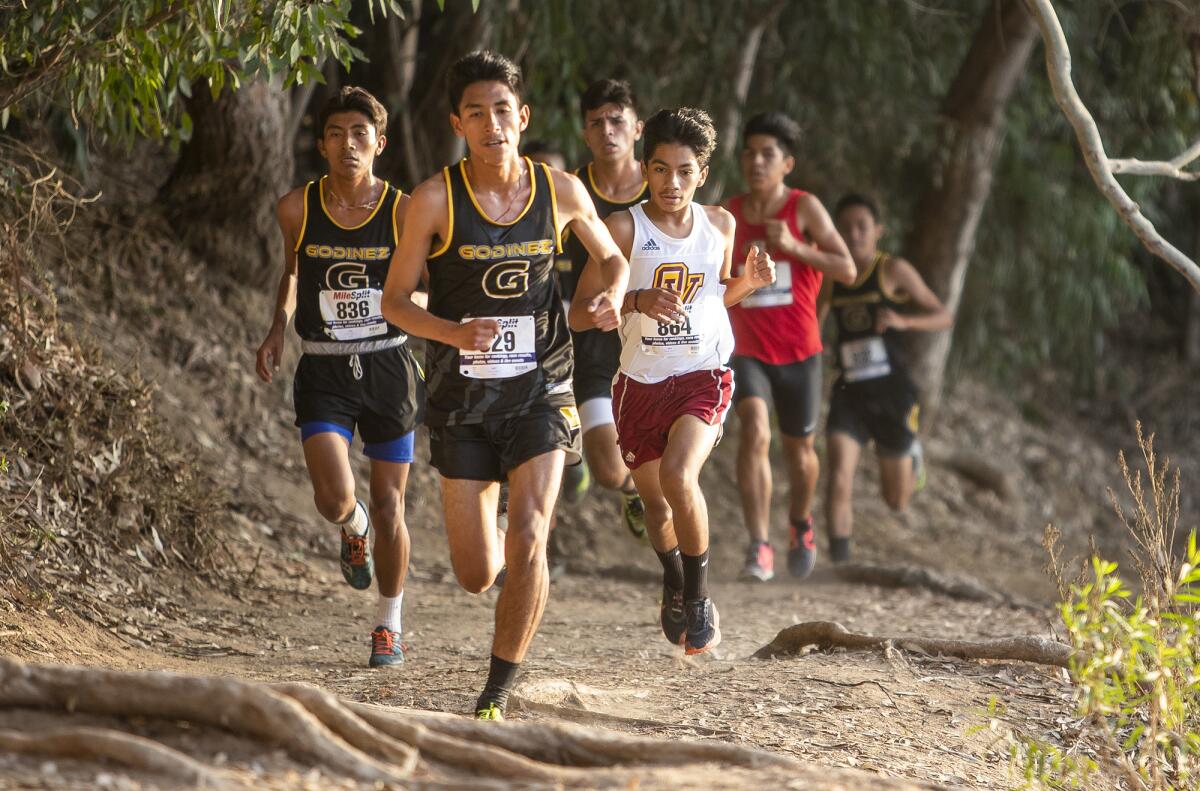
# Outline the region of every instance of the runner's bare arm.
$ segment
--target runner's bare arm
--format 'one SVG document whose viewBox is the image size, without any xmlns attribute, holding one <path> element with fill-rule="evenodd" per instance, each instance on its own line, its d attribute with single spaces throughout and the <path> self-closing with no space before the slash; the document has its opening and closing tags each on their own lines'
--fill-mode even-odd
<svg viewBox="0 0 1200 791">
<path fill-rule="evenodd" d="M 817 318 L 819 327 L 823 324 L 831 306 L 832 288 L 833 285 L 831 280 L 823 280 L 817 299 Z"/>
<path fill-rule="evenodd" d="M 577 331 L 592 329 L 613 330 L 620 322 L 620 307 L 625 294 L 629 276 L 628 253 L 615 242 L 608 226 L 600 220 L 593 202 L 578 178 L 571 174 L 551 169 L 557 201 L 559 227 L 555 230 L 560 234 L 567 227 L 589 253 L 568 317 L 570 326 Z"/>
<path fill-rule="evenodd" d="M 270 383 L 275 372 L 279 370 L 284 348 L 286 328 L 296 305 L 298 261 L 295 249 L 301 232 L 304 219 L 304 187 L 293 190 L 282 197 L 277 204 L 277 219 L 284 241 L 284 268 L 279 282 L 272 321 L 266 337 L 256 353 L 256 372 L 263 381 Z"/>
<path fill-rule="evenodd" d="M 953 315 L 927 285 L 911 263 L 901 258 L 891 258 L 881 275 L 886 290 L 899 296 L 904 295 L 923 312 L 915 314 L 899 314 L 885 307 L 877 312 L 876 331 L 881 332 L 889 328 L 918 331 L 934 331 L 948 329 L 953 325 Z"/>
<path fill-rule="evenodd" d="M 725 286 L 724 303 L 726 307 L 735 305 L 761 287 L 774 282 L 775 278 L 774 263 L 765 250 L 760 250 L 757 245 L 752 245 L 745 260 L 741 275 L 732 278 L 732 262 L 734 246 L 735 220 L 731 213 L 722 207 L 705 206 L 710 221 L 725 237 L 724 258 L 721 273 L 721 283 Z"/>
<path fill-rule="evenodd" d="M 796 207 L 796 216 L 798 223 L 812 241 L 811 244 L 795 237 L 783 220 L 772 220 L 767 222 L 768 240 L 790 256 L 798 259 L 838 281 L 848 285 L 853 283 L 857 275 L 855 264 L 845 244 L 824 206 L 816 196 L 807 193 L 798 199 Z"/>
<path fill-rule="evenodd" d="M 420 282 L 429 254 L 434 248 L 434 242 L 444 240 L 449 233 L 449 216 L 445 184 L 440 173 L 417 187 L 407 205 L 401 237 L 390 263 L 382 301 L 383 314 L 387 320 L 407 333 L 464 349 L 487 350 L 498 332 L 496 321 L 477 319 L 461 324 L 439 318 L 414 302 L 412 297 Z"/>
</svg>

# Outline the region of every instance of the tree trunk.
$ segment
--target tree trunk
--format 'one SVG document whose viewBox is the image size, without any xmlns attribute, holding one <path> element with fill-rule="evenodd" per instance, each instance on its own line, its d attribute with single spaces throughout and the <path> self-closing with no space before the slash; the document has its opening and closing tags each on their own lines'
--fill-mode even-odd
<svg viewBox="0 0 1200 791">
<path fill-rule="evenodd" d="M 263 82 L 244 84 L 238 91 L 224 90 L 215 101 L 207 87 L 198 86 L 187 107 L 194 124 L 192 138 L 183 148 L 175 168 L 161 193 L 181 240 L 210 266 L 219 268 L 247 285 L 265 285 L 277 272 L 282 253 L 282 240 L 276 224 L 274 207 L 278 198 L 290 188 L 293 174 L 293 153 L 287 135 L 289 116 L 288 94 Z"/>
<path fill-rule="evenodd" d="M 994 167 L 1001 147 L 1005 107 L 1027 64 L 1038 28 L 1020 0 L 993 0 L 943 104 L 941 136 L 930 179 L 923 191 L 906 251 L 924 278 L 952 312 L 957 312 L 980 218 L 990 192 Z M 952 340 L 952 330 L 911 334 L 904 340 L 909 362 L 927 416 L 936 412 L 941 396 L 946 363 Z"/>
<path fill-rule="evenodd" d="M 734 65 L 734 79 L 732 92 L 728 94 L 725 104 L 717 120 L 718 137 L 717 150 L 712 158 L 718 161 L 727 160 L 734 156 L 739 141 L 743 115 L 757 61 L 763 35 L 768 28 L 776 25 L 784 6 L 783 0 L 777 0 L 765 11 L 744 37 Z M 719 203 L 725 195 L 724 175 L 719 170 L 706 187 L 706 202 Z"/>
</svg>

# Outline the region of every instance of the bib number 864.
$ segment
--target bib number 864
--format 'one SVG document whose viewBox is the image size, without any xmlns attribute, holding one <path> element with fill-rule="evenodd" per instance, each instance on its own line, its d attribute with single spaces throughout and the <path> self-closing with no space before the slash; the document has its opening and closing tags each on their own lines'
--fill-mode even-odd
<svg viewBox="0 0 1200 791">
<path fill-rule="evenodd" d="M 690 322 L 690 318 L 686 318 L 679 322 L 670 322 L 672 323 L 659 322 L 657 330 L 659 336 L 663 337 L 685 335 L 692 335 L 692 328 Z"/>
<path fill-rule="evenodd" d="M 367 318 L 370 314 L 370 304 L 368 300 L 362 300 L 358 301 L 341 301 L 336 304 L 335 312 L 337 319 L 350 319 Z"/>
</svg>

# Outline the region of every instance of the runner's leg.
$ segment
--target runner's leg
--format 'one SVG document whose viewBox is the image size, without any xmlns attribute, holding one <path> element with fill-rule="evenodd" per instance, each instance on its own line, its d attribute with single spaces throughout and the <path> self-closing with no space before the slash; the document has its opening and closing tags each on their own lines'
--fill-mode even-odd
<svg viewBox="0 0 1200 791">
<path fill-rule="evenodd" d="M 835 563 L 849 560 L 849 543 L 853 522 L 852 494 L 855 471 L 861 454 L 861 445 L 852 435 L 838 431 L 827 433 L 827 449 L 829 464 L 826 504 L 826 515 L 832 558 Z"/>
<path fill-rule="evenodd" d="M 493 655 L 512 663 L 522 661 L 540 622 L 546 601 L 549 582 L 546 554 L 547 534 L 566 454 L 561 450 L 553 450 L 528 460 L 509 471 L 509 505 L 508 530 L 505 541 L 504 556 L 508 571 L 506 581 L 497 603 Z"/>
<path fill-rule="evenodd" d="M 738 451 L 738 484 L 745 524 L 752 542 L 769 542 L 769 521 L 772 480 L 769 458 L 771 431 L 768 405 L 765 399 L 757 396 L 748 396 L 740 399 L 734 408 L 738 416 L 741 436 Z"/>
<path fill-rule="evenodd" d="M 504 562 L 496 525 L 500 486 L 498 482 L 443 477 L 441 481 L 446 532 L 448 540 L 452 565 L 460 585 L 470 593 L 481 593 L 490 587 Z"/>
<path fill-rule="evenodd" d="M 907 454 L 902 456 L 879 456 L 879 466 L 881 478 L 881 486 L 884 500 L 893 511 L 905 511 L 913 492 L 914 480 L 912 465 L 913 457 Z"/>
<path fill-rule="evenodd" d="M 327 521 L 340 525 L 352 516 L 356 505 L 354 476 L 349 461 L 349 439 L 332 430 L 310 435 L 303 443 L 305 461 L 313 487 L 314 501 L 318 511 Z"/>
</svg>

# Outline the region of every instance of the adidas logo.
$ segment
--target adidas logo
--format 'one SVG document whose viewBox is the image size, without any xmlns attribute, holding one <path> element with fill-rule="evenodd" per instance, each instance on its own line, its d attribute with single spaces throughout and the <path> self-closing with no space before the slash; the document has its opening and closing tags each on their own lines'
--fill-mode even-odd
<svg viewBox="0 0 1200 791">
<path fill-rule="evenodd" d="M 661 249 L 653 238 L 649 239 L 641 246 L 640 251 L 646 252 L 647 251 L 659 252 Z"/>
<path fill-rule="evenodd" d="M 636 457 L 633 452 L 627 452 L 625 455 L 626 462 L 631 463 L 635 461 Z"/>
</svg>

